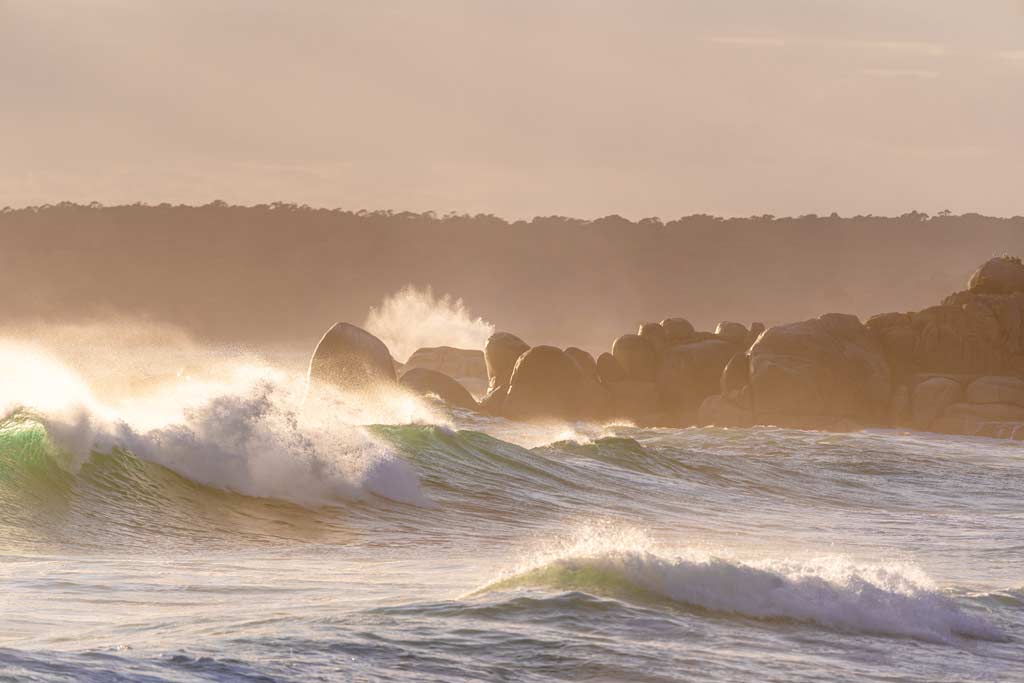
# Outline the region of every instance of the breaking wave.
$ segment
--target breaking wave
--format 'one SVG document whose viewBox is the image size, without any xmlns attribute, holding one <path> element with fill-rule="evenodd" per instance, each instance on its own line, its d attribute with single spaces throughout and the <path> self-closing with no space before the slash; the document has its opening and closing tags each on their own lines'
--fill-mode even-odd
<svg viewBox="0 0 1024 683">
<path fill-rule="evenodd" d="M 231 381 L 212 383 L 141 398 L 116 410 L 95 400 L 83 380 L 45 354 L 19 347 L 0 348 L 0 371 L 5 379 L 0 404 L 0 458 L 25 457 L 25 445 L 31 445 L 31 454 L 73 474 L 95 456 L 121 453 L 169 470 L 197 484 L 254 497 L 278 499 L 310 507 L 355 500 L 370 494 L 413 505 L 430 505 L 412 466 L 363 426 L 377 418 L 444 422 L 444 417 L 416 398 L 398 391 L 359 403 L 362 411 L 347 411 L 350 404 L 344 397 L 317 410 L 298 410 L 300 392 L 289 386 L 283 375 L 266 368 L 241 368 Z"/>
<path fill-rule="evenodd" d="M 857 564 L 844 557 L 833 556 L 804 560 L 741 560 L 692 549 L 675 554 L 653 549 L 643 535 L 621 546 L 622 534 L 601 530 L 604 540 L 579 542 L 574 547 L 547 554 L 498 578 L 477 592 L 481 594 L 528 588 L 579 592 L 648 604 L 702 610 L 717 614 L 757 620 L 785 620 L 814 624 L 835 631 L 910 638 L 937 643 L 952 643 L 965 638 L 1005 642 L 1006 635 L 980 613 L 971 610 L 940 589 L 918 568 L 904 564 Z"/>
</svg>

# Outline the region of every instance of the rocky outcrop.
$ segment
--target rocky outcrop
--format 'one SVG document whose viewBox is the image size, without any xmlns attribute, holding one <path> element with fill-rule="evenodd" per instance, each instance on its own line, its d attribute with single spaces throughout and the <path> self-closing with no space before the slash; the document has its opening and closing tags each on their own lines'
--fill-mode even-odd
<svg viewBox="0 0 1024 683">
<path fill-rule="evenodd" d="M 735 322 L 723 321 L 716 326 L 715 335 L 728 342 L 738 345 L 743 345 L 748 338 L 749 332 L 743 324 Z"/>
<path fill-rule="evenodd" d="M 658 323 L 646 323 L 640 326 L 637 335 L 650 342 L 656 354 L 662 354 L 669 343 L 664 327 Z"/>
<path fill-rule="evenodd" d="M 957 403 L 948 407 L 939 418 L 932 423 L 931 430 L 943 433 L 1020 439 L 1024 437 L 1024 408 L 1014 405 Z"/>
<path fill-rule="evenodd" d="M 520 338 L 510 333 L 504 332 L 497 332 L 488 339 L 484 347 L 485 364 L 488 380 L 488 388 L 490 392 L 501 386 L 508 386 L 515 364 L 521 355 L 531 348 Z"/>
<path fill-rule="evenodd" d="M 607 384 L 623 381 L 626 379 L 626 373 L 616 358 L 610 353 L 604 352 L 597 358 L 597 365 L 598 375 L 601 382 Z"/>
<path fill-rule="evenodd" d="M 985 263 L 973 274 L 968 283 L 968 289 L 973 292 L 987 294 L 1007 294 L 1017 292 L 1024 292 L 1024 266 L 1020 258 L 1005 256 L 990 259 Z"/>
<path fill-rule="evenodd" d="M 393 385 L 397 380 L 391 355 L 385 344 L 375 336 L 356 326 L 340 321 L 325 333 L 313 353 L 308 370 L 308 394 L 315 394 L 326 388 L 343 391 L 365 391 L 384 385 Z"/>
<path fill-rule="evenodd" d="M 871 317 L 863 325 L 856 316 L 835 313 L 765 329 L 763 324 L 719 323 L 714 333 L 697 330 L 683 317 L 640 325 L 638 333 L 621 335 L 598 359 L 580 348 L 531 347 L 514 335 L 499 332 L 489 339 L 483 353 L 443 347 L 418 350 L 409 360 L 401 382 L 416 392 L 435 394 L 452 404 L 514 419 L 602 420 L 629 419 L 639 425 L 674 426 L 697 424 L 740 426 L 767 424 L 810 429 L 847 430 L 869 425 L 1024 439 L 1024 263 L 1006 257 L 987 261 L 971 279 L 967 289 L 950 295 L 938 305 L 915 312 L 890 312 Z M 347 390 L 394 382 L 394 364 L 382 342 L 355 326 L 339 323 L 324 336 L 310 363 L 310 387 L 331 385 Z M 481 378 L 486 374 L 489 390 L 478 406 L 452 375 Z"/>
<path fill-rule="evenodd" d="M 676 317 L 664 319 L 660 324 L 665 331 L 666 342 L 668 346 L 672 346 L 691 341 L 696 332 L 694 327 L 687 319 Z"/>
<path fill-rule="evenodd" d="M 404 387 L 420 395 L 435 395 L 449 405 L 473 411 L 478 410 L 478 404 L 467 389 L 454 379 L 440 372 L 426 368 L 414 368 L 406 371 L 401 377 L 399 383 Z"/>
<path fill-rule="evenodd" d="M 963 397 L 963 388 L 959 382 L 947 377 L 929 377 L 918 382 L 911 393 L 910 406 L 911 424 L 915 429 L 924 430 L 930 429 L 933 422 L 943 414 L 948 407 L 961 401 Z"/>
<path fill-rule="evenodd" d="M 662 421 L 662 406 L 657 386 L 654 382 L 647 382 L 628 380 L 608 385 L 611 398 L 610 414 L 612 418 L 629 420 L 639 425 L 654 424 Z"/>
<path fill-rule="evenodd" d="M 966 397 L 967 402 L 974 404 L 1006 404 L 1024 407 L 1024 379 L 1017 377 L 995 376 L 982 376 L 967 384 Z"/>
<path fill-rule="evenodd" d="M 661 397 L 667 410 L 677 415 L 687 415 L 691 418 L 706 397 L 718 393 L 722 372 L 739 347 L 722 339 L 713 338 L 674 346 L 665 352 L 657 374 L 657 383 Z"/>
<path fill-rule="evenodd" d="M 565 353 L 571 357 L 577 364 L 586 377 L 598 380 L 598 366 L 592 355 L 588 352 L 577 347 L 569 347 L 565 349 Z"/>
<path fill-rule="evenodd" d="M 749 427 L 755 424 L 752 411 L 737 405 L 721 395 L 713 395 L 707 397 L 702 403 L 699 410 L 697 424 L 703 426 L 738 427 Z"/>
<path fill-rule="evenodd" d="M 892 387 L 889 367 L 882 349 L 873 334 L 853 315 L 827 314 L 816 319 L 774 327 L 765 331 L 749 351 L 751 396 L 755 418 L 758 423 L 800 426 L 833 423 L 836 418 L 852 419 L 868 424 L 882 423 L 887 412 Z"/>
<path fill-rule="evenodd" d="M 576 362 L 562 350 L 552 346 L 536 346 L 523 353 L 516 362 L 510 378 L 508 392 L 504 399 L 501 414 L 512 419 L 552 419 L 571 420 L 579 418 L 584 376 Z"/>
<path fill-rule="evenodd" d="M 625 334 L 615 340 L 612 346 L 612 354 L 624 370 L 627 379 L 632 381 L 647 382 L 654 381 L 659 366 L 657 349 L 647 338 L 632 334 Z"/>
</svg>

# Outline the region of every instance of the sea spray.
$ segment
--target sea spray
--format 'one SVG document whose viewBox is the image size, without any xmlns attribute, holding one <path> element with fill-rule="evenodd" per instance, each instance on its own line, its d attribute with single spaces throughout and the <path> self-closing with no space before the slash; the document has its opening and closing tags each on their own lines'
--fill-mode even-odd
<svg viewBox="0 0 1024 683">
<path fill-rule="evenodd" d="M 8 424 L 14 415 L 43 426 L 56 463 L 73 473 L 96 452 L 107 453 L 120 448 L 147 462 L 159 464 L 196 483 L 257 497 L 276 498 L 308 506 L 336 503 L 372 494 L 416 505 L 432 505 L 420 489 L 418 476 L 409 464 L 361 425 L 379 422 L 446 422 L 443 412 L 398 388 L 358 397 L 339 394 L 332 400 L 299 410 L 302 378 L 250 362 L 238 363 L 217 380 L 194 380 L 184 376 L 177 383 L 165 383 L 114 408 L 97 401 L 82 378 L 49 354 L 25 344 L 0 344 L 0 373 L 3 377 L 0 419 Z"/>
<path fill-rule="evenodd" d="M 473 317 L 461 298 L 455 298 L 447 294 L 437 298 L 430 287 L 421 290 L 409 285 L 385 298 L 379 306 L 370 309 L 364 327 L 383 341 L 388 347 L 394 357 L 404 362 L 417 349 L 426 347 L 447 346 L 469 349 L 483 349 L 487 339 L 495 330 L 494 325 L 480 317 Z"/>
</svg>

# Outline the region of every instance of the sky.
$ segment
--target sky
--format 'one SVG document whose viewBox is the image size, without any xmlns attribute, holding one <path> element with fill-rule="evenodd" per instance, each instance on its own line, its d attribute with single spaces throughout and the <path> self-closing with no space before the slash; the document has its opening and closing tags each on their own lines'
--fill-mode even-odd
<svg viewBox="0 0 1024 683">
<path fill-rule="evenodd" d="M 1024 0 L 962 0 L 307 0 L 303 2 L 151 0 L 0 0 L 0 204 L 15 207 L 63 201 L 117 203 L 291 202 L 329 207 L 495 214 L 514 219 L 539 215 L 661 217 L 708 213 L 726 216 L 828 214 L 898 215 L 912 210 L 1024 215 Z"/>
</svg>

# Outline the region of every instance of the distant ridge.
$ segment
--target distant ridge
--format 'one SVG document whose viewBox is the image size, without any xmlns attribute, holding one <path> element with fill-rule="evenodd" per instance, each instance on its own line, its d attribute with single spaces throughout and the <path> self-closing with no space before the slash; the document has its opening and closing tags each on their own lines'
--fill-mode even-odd
<svg viewBox="0 0 1024 683">
<path fill-rule="evenodd" d="M 884 310 L 918 310 L 962 285 L 963 275 L 990 256 L 1024 251 L 1024 219 L 911 212 L 898 217 L 830 216 L 723 218 L 699 214 L 668 221 L 653 218 L 631 221 L 616 215 L 590 220 L 553 216 L 510 222 L 496 216 L 326 209 L 280 203 L 244 207 L 215 202 L 202 206 L 134 205 L 109 207 L 66 203 L 0 211 L 0 284 L 6 293 L 3 322 L 135 314 L 180 325 L 203 339 L 246 344 L 281 343 L 308 344 L 331 320 L 360 319 L 386 295 L 409 283 L 462 297 L 473 312 L 539 343 L 602 345 L 619 330 L 647 320 L 679 314 L 707 328 L 720 319 L 773 322 L 805 319 L 825 310 L 867 315 Z"/>
</svg>

